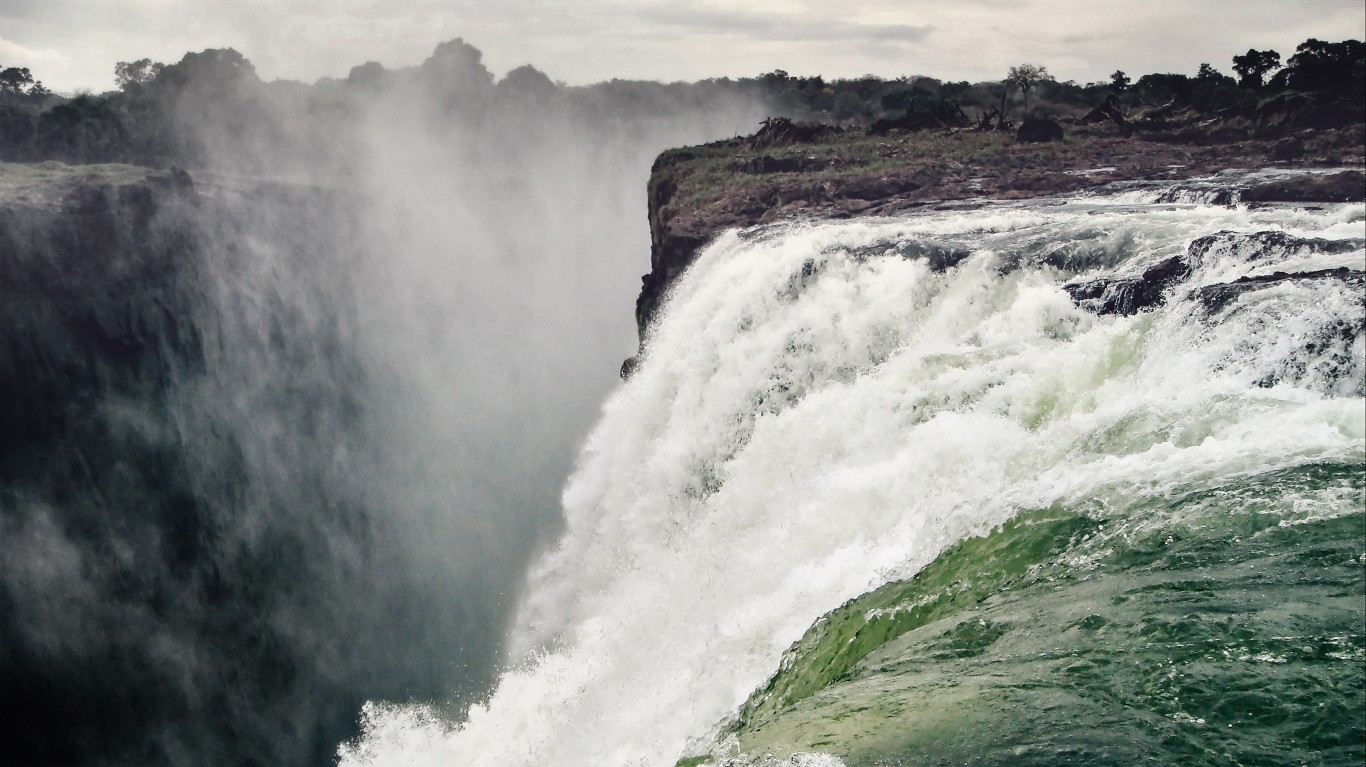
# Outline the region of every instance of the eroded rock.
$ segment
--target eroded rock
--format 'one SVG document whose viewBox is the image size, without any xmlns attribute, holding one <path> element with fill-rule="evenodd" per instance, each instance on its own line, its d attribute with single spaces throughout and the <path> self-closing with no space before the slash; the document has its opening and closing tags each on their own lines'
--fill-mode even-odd
<svg viewBox="0 0 1366 767">
<path fill-rule="evenodd" d="M 1344 267 L 1333 269 L 1289 273 L 1278 271 L 1271 274 L 1244 277 L 1232 282 L 1204 286 L 1191 291 L 1191 297 L 1199 301 L 1210 314 L 1222 311 L 1248 293 L 1291 282 L 1303 282 L 1323 280 L 1341 280 L 1349 286 L 1359 289 L 1366 288 L 1366 273 Z"/>
<path fill-rule="evenodd" d="M 1125 316 L 1134 314 L 1142 310 L 1161 305 L 1165 302 L 1165 292 L 1169 287 L 1186 279 L 1190 273 L 1190 266 L 1186 259 L 1181 257 L 1171 257 L 1135 276 L 1103 277 L 1079 283 L 1064 285 L 1064 289 L 1078 305 L 1098 315 L 1116 314 Z"/>
</svg>

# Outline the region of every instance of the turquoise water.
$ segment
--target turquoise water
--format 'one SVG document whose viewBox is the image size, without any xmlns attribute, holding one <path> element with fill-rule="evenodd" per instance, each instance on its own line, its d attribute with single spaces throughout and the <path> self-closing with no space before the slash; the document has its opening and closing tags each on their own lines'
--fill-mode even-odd
<svg viewBox="0 0 1366 767">
<path fill-rule="evenodd" d="M 737 735 L 749 754 L 830 751 L 849 765 L 1021 764 L 1352 765 L 1366 757 L 1365 622 L 1366 527 L 1362 525 L 1362 465 L 1312 463 L 1125 509 L 1052 509 L 1029 513 L 983 540 L 950 550 L 915 579 L 892 584 L 835 612 L 794 651 L 766 697 L 788 696 L 778 707 L 757 696 Z M 841 663 L 820 647 L 826 638 L 844 646 L 864 642 L 867 655 L 795 702 L 789 680 Z"/>
</svg>

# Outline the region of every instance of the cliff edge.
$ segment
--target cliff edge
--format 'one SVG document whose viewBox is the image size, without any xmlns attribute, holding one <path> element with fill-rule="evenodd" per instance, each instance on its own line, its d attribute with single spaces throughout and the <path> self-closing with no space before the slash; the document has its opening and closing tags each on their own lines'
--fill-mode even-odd
<svg viewBox="0 0 1366 767">
<path fill-rule="evenodd" d="M 672 282 L 684 272 L 702 246 L 725 229 L 789 220 L 889 215 L 924 206 L 969 204 L 990 199 L 1020 199 L 1074 192 L 1122 181 L 1176 181 L 1210 175 L 1229 168 L 1340 168 L 1351 173 L 1330 182 L 1300 182 L 1301 189 L 1275 182 L 1229 195 L 1222 203 L 1361 199 L 1362 167 L 1366 160 L 1366 124 L 1222 141 L 1217 130 L 1182 139 L 1166 135 L 1127 135 L 1108 126 L 1074 126 L 1061 141 L 1029 142 L 1008 133 L 963 130 L 906 132 L 879 135 L 824 126 L 801 126 L 775 119 L 751 136 L 666 151 L 655 160 L 648 186 L 648 215 L 651 237 L 651 265 L 636 303 L 636 318 L 642 350 L 652 322 Z M 623 377 L 629 376 L 637 361 L 632 357 L 623 364 Z"/>
</svg>

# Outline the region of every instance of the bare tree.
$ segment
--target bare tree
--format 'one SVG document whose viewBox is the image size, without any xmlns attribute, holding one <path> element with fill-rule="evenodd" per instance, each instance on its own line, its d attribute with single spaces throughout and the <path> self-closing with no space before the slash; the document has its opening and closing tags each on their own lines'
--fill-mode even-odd
<svg viewBox="0 0 1366 767">
<path fill-rule="evenodd" d="M 1024 99 L 1024 104 L 1027 109 L 1029 92 L 1042 82 L 1054 80 L 1044 66 L 1031 64 L 1021 64 L 1010 69 L 1005 81 L 1008 85 L 1012 85 L 1019 89 Z"/>
</svg>

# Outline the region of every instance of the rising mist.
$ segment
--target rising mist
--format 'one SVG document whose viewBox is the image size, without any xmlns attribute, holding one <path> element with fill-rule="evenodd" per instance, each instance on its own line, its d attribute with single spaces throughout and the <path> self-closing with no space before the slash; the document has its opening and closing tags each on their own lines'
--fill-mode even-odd
<svg viewBox="0 0 1366 767">
<path fill-rule="evenodd" d="M 143 162 L 188 166 L 194 189 L 128 237 L 127 261 L 138 268 L 146 251 L 163 254 L 152 282 L 127 279 L 58 277 L 65 315 L 113 318 L 99 331 L 138 360 L 134 374 L 109 378 L 110 363 L 83 355 L 80 333 L 57 334 L 53 296 L 29 295 L 9 327 L 32 351 L 60 334 L 78 372 L 53 378 L 15 345 L 4 362 L 60 424 L 27 440 L 11 437 L 0 464 L 0 713 L 18 764 L 315 764 L 331 762 L 338 742 L 353 736 L 363 700 L 429 701 L 456 711 L 486 691 L 504 659 L 503 636 L 518 603 L 528 561 L 562 528 L 559 494 L 577 449 L 636 342 L 632 304 L 648 260 L 644 189 L 651 160 L 661 149 L 734 135 L 766 115 L 759 97 L 737 88 L 621 82 L 567 89 L 527 66 L 496 81 L 471 45 L 445 42 L 418 68 L 392 71 L 372 63 L 318 84 L 261 83 L 247 60 L 228 50 L 193 54 L 141 89 L 149 142 L 140 151 Z M 78 218 L 54 218 L 48 231 L 18 213 L 9 218 L 8 261 L 65 275 L 59 228 Z M 121 202 L 88 214 L 114 221 L 126 210 Z M 39 282 L 17 281 L 10 291 L 33 294 Z"/>
</svg>

